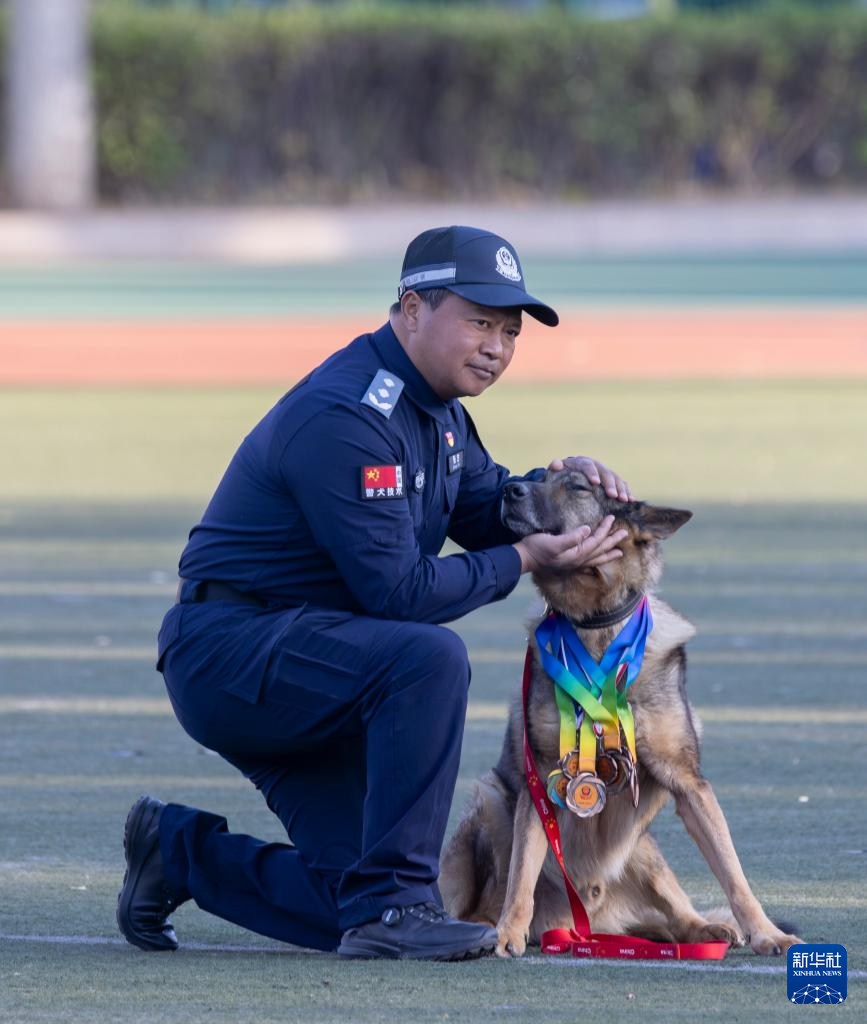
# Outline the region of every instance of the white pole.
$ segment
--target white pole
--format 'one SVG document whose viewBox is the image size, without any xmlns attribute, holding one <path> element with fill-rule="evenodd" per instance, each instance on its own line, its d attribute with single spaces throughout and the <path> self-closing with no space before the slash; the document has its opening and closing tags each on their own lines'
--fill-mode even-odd
<svg viewBox="0 0 867 1024">
<path fill-rule="evenodd" d="M 93 204 L 95 193 L 94 115 L 89 76 L 88 0 L 10 0 L 8 25 L 7 164 L 13 204 L 24 207 L 63 210 L 80 210 Z"/>
</svg>

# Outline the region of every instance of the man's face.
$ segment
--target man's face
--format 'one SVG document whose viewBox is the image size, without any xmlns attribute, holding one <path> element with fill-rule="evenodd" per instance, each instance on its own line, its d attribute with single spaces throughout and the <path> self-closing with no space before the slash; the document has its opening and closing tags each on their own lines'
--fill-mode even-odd
<svg viewBox="0 0 867 1024">
<path fill-rule="evenodd" d="M 499 378 L 511 361 L 517 337 L 521 329 L 521 308 L 485 308 L 450 292 L 434 311 L 414 294 L 410 293 L 403 298 L 402 313 L 406 334 L 404 346 L 413 363 L 441 399 L 446 400 L 458 397 L 479 395 Z"/>
</svg>

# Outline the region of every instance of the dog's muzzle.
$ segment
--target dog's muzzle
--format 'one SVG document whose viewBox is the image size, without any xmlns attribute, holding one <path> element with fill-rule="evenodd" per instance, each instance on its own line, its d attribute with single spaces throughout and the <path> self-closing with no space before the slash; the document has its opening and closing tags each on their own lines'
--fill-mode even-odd
<svg viewBox="0 0 867 1024">
<path fill-rule="evenodd" d="M 531 533 L 538 532 L 539 528 L 533 521 L 531 503 L 532 497 L 529 485 L 520 481 L 515 481 L 506 485 L 504 489 L 500 507 L 500 522 L 514 533 L 520 536 L 525 536 Z"/>
</svg>

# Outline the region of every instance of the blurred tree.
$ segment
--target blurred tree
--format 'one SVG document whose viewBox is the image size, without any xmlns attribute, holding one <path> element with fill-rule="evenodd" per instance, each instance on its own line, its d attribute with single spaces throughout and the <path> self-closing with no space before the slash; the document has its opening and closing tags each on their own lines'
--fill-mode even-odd
<svg viewBox="0 0 867 1024">
<path fill-rule="evenodd" d="M 776 6 L 781 7 L 785 4 L 789 6 L 822 7 L 838 6 L 839 7 L 864 5 L 864 0 L 678 0 L 679 7 L 686 9 L 694 8 L 724 11 L 722 10 L 735 8 Z"/>
<path fill-rule="evenodd" d="M 11 196 L 16 205 L 33 208 L 79 209 L 92 204 L 95 194 L 94 116 L 88 69 L 88 0 L 10 0 L 7 38 L 8 100 L 6 148 Z"/>
</svg>

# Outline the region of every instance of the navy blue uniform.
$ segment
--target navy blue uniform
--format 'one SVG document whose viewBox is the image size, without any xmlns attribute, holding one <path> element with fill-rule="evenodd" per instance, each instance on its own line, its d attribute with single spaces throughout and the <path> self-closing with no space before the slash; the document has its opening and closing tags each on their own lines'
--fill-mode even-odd
<svg viewBox="0 0 867 1024">
<path fill-rule="evenodd" d="M 500 500 L 509 472 L 490 459 L 461 403 L 437 398 L 387 325 L 336 353 L 280 401 L 244 440 L 180 559 L 181 601 L 167 613 L 159 638 L 159 661 L 178 719 L 195 740 L 219 752 L 254 782 L 285 826 L 294 847 L 227 833 L 225 819 L 191 808 L 169 805 L 160 823 L 161 847 L 169 885 L 180 897 L 254 930 L 297 944 L 332 950 L 347 927 L 376 917 L 386 907 L 434 899 L 438 859 L 457 773 L 469 679 L 466 651 L 459 637 L 439 625 L 510 593 L 521 575 L 514 537 L 499 521 Z M 261 602 L 197 601 L 204 581 L 218 581 Z M 464 548 L 465 553 L 437 557 L 447 535 Z"/>
</svg>

